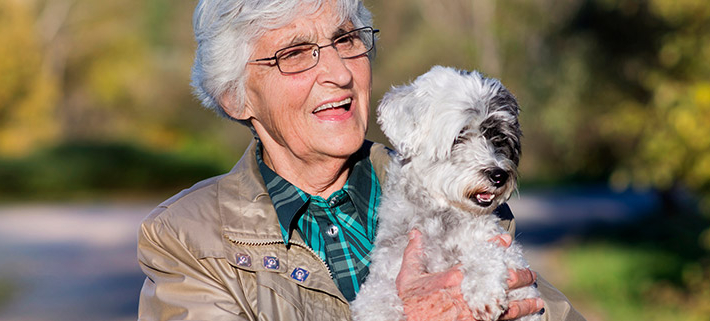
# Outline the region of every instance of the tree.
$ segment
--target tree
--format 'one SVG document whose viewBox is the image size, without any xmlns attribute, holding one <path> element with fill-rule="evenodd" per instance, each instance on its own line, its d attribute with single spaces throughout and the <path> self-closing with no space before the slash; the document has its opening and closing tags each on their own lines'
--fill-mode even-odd
<svg viewBox="0 0 710 321">
<path fill-rule="evenodd" d="M 11 0 L 0 3 L 0 44 L 0 78 L 0 154 L 20 154 L 28 151 L 37 144 L 46 144 L 53 141 L 58 128 L 53 120 L 53 108 L 58 96 L 56 81 L 42 52 L 44 44 L 36 31 L 32 2 Z"/>
</svg>

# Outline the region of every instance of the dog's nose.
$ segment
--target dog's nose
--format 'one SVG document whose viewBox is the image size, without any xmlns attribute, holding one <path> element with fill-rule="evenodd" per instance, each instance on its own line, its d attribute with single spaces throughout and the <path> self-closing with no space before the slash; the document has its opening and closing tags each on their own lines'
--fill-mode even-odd
<svg viewBox="0 0 710 321">
<path fill-rule="evenodd" d="M 498 168 L 494 168 L 487 171 L 488 177 L 490 181 L 495 185 L 493 186 L 499 187 L 504 186 L 507 181 L 509 177 L 508 173 L 502 169 Z"/>
</svg>

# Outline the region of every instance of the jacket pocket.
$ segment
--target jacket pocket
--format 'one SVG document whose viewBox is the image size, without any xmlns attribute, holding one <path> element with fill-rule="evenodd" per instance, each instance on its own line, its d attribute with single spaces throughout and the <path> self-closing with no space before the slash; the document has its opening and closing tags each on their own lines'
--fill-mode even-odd
<svg viewBox="0 0 710 321">
<path fill-rule="evenodd" d="M 265 271 L 258 271 L 256 274 L 258 288 L 257 289 L 257 299 L 258 319 L 263 321 L 292 320 L 304 320 L 304 310 L 299 287 L 278 273 Z"/>
</svg>

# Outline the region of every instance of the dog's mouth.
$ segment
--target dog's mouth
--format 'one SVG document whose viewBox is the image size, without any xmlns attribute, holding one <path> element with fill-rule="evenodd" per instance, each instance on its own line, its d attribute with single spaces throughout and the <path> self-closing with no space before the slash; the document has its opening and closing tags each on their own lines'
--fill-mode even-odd
<svg viewBox="0 0 710 321">
<path fill-rule="evenodd" d="M 470 198 L 473 202 L 482 207 L 486 207 L 490 206 L 493 202 L 496 196 L 495 194 L 486 192 L 481 192 L 483 193 L 477 193 L 473 194 Z"/>
</svg>

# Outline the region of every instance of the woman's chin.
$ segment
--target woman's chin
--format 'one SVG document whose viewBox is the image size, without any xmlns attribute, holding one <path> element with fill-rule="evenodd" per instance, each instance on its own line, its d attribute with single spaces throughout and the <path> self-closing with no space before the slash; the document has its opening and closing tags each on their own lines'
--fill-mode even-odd
<svg viewBox="0 0 710 321">
<path fill-rule="evenodd" d="M 325 154 L 338 158 L 349 158 L 354 153 L 358 151 L 364 142 L 364 133 L 351 133 L 344 135 L 336 135 L 325 138 L 320 143 L 321 150 L 323 150 Z"/>
</svg>

